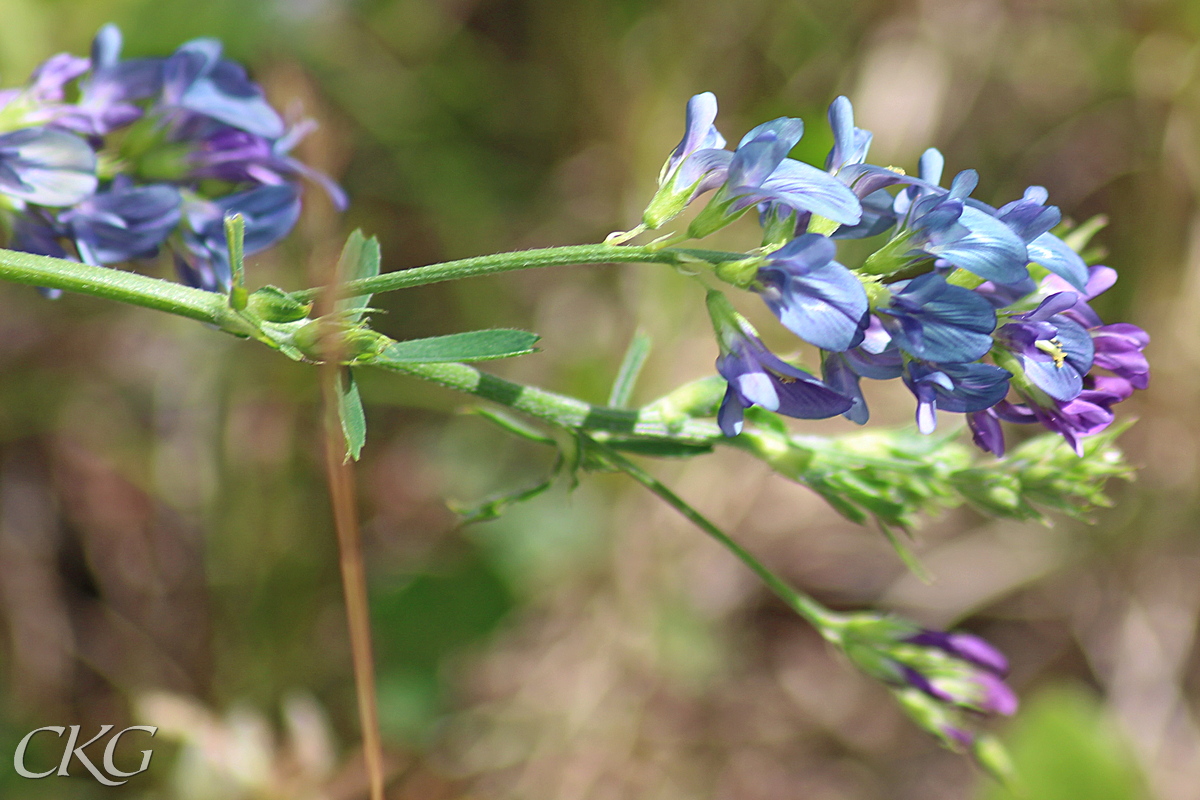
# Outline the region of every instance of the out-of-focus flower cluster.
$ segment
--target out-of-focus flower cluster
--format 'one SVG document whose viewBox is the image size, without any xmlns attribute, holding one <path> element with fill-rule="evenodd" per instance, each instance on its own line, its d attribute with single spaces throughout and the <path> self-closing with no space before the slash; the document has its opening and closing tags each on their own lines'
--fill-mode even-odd
<svg viewBox="0 0 1200 800">
<path fill-rule="evenodd" d="M 1004 681 L 1008 668 L 1007 659 L 986 641 L 970 633 L 922 629 L 904 620 L 867 613 L 841 617 L 827 632 L 851 659 L 868 674 L 888 685 L 914 720 L 952 749 L 973 751 L 983 765 L 1002 777 L 1008 770 L 990 737 L 975 730 L 975 724 L 982 715 L 1012 715 L 1017 709 L 1017 697 Z"/>
<path fill-rule="evenodd" d="M 121 31 L 109 24 L 96 35 L 89 58 L 60 53 L 38 66 L 25 87 L 0 91 L 0 210 L 12 249 L 105 266 L 150 257 L 169 249 L 182 282 L 208 291 L 228 290 L 232 275 L 224 228 L 224 217 L 240 213 L 245 221 L 245 253 L 253 253 L 269 247 L 290 232 L 300 213 L 300 179 L 316 181 L 342 209 L 346 198 L 338 186 L 288 154 L 313 124 L 308 119 L 286 124 L 241 65 L 222 57 L 222 44 L 212 39 L 195 39 L 164 58 L 121 59 Z"/>
<path fill-rule="evenodd" d="M 869 418 L 860 380 L 900 378 L 916 397 L 918 429 L 927 434 L 936 428 L 938 411 L 965 413 L 977 446 L 1000 457 L 1006 448 L 1000 422 L 1038 423 L 1059 434 L 1081 455 L 1083 438 L 1105 429 L 1113 420 L 1113 406 L 1149 384 L 1145 331 L 1128 323 L 1104 324 L 1088 303 L 1117 280 L 1111 267 L 1089 265 L 1054 232 L 1062 217 L 1042 187 L 1029 187 L 1022 198 L 996 208 L 970 197 L 979 179 L 974 170 L 963 170 L 942 188 L 943 156 L 933 148 L 921 155 L 917 176 L 866 162 L 872 134 L 854 126 L 851 102 L 840 96 L 828 110 L 835 141 L 822 170 L 787 157 L 804 132 L 802 120 L 782 117 L 753 128 L 731 152 L 714 125 L 717 109 L 714 95 L 703 92 L 689 101 L 685 135 L 663 167 L 657 192 L 635 232 L 662 227 L 702 194 L 713 192 L 708 203 L 671 242 L 706 236 L 754 208 L 765 233 L 759 251 L 718 266 L 717 277 L 758 294 L 786 328 L 822 350 L 820 379 L 770 353 L 751 326 L 716 292 L 708 300 L 721 351 L 716 367 L 728 384 L 718 421 L 727 436 L 740 433 L 744 410 L 754 405 L 799 419 L 842 415 L 862 425 Z M 875 251 L 856 266 L 839 264 L 837 242 L 848 238 L 878 241 Z"/>
</svg>

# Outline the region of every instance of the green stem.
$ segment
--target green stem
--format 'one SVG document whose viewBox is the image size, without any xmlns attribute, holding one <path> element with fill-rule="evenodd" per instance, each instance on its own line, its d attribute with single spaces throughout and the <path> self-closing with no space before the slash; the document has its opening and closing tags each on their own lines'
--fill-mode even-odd
<svg viewBox="0 0 1200 800">
<path fill-rule="evenodd" d="M 163 311 L 239 331 L 238 316 L 228 305 L 225 296 L 125 271 L 16 251 L 0 249 L 0 279 L 18 283 L 79 293 Z"/>
<path fill-rule="evenodd" d="M 375 365 L 406 374 L 507 406 L 559 427 L 629 435 L 669 438 L 674 441 L 703 443 L 722 438 L 719 429 L 710 420 L 689 419 L 673 425 L 656 412 L 644 409 L 620 409 L 593 405 L 572 397 L 508 381 L 462 363 L 426 363 L 397 364 Z"/>
<path fill-rule="evenodd" d="M 384 292 L 450 280 L 542 267 L 591 264 L 655 262 L 678 266 L 690 262 L 702 261 L 713 264 L 744 259 L 746 254 L 677 248 L 657 249 L 644 246 L 616 246 L 604 244 L 590 244 L 527 250 L 480 256 L 391 272 L 372 277 L 348 281 L 337 288 L 340 296 L 351 296 Z M 323 289 L 313 288 L 292 293 L 293 297 L 303 303 L 314 299 Z"/>
<path fill-rule="evenodd" d="M 590 440 L 595 447 L 602 451 L 609 462 L 641 484 L 722 545 L 749 568 L 781 599 L 823 634 L 835 631 L 838 626 L 837 615 L 808 595 L 794 588 L 763 564 L 701 513 L 677 495 L 672 490 L 616 451 L 594 440 Z"/>
</svg>

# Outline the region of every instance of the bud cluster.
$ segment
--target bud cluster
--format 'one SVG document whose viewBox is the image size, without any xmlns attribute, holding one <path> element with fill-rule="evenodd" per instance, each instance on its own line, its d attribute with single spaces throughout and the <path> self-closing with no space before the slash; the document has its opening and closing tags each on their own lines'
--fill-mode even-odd
<svg viewBox="0 0 1200 800">
<path fill-rule="evenodd" d="M 1018 707 L 1017 697 L 1004 681 L 1008 668 L 1007 659 L 984 639 L 969 633 L 922 629 L 905 620 L 865 613 L 839 619 L 825 632 L 862 670 L 890 687 L 907 713 L 922 727 L 953 749 L 974 751 L 989 768 L 997 767 L 986 759 L 988 749 L 979 746 L 990 741 L 975 730 L 978 721 L 989 715 L 1011 716 Z"/>
<path fill-rule="evenodd" d="M 64 53 L 50 58 L 36 69 L 26 86 L 0 92 L 0 211 L 11 249 L 105 266 L 151 257 L 168 248 L 182 282 L 211 291 L 226 291 L 233 280 L 223 219 L 239 213 L 245 221 L 245 253 L 250 254 L 269 247 L 291 231 L 300 213 L 300 178 L 311 179 L 324 187 L 339 208 L 345 207 L 345 196 L 337 185 L 288 154 L 313 125 L 309 120 L 286 124 L 241 65 L 222 57 L 222 44 L 210 38 L 190 41 L 166 58 L 121 59 L 121 31 L 109 24 L 97 33 L 88 59 Z"/>
</svg>

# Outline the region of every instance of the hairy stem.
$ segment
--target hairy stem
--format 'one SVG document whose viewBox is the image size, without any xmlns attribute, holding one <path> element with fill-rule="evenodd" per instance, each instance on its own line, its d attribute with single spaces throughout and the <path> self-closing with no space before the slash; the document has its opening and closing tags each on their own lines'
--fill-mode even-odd
<svg viewBox="0 0 1200 800">
<path fill-rule="evenodd" d="M 225 296 L 130 272 L 16 251 L 0 249 L 0 279 L 18 283 L 85 294 L 167 312 L 228 328 L 237 316 L 227 303 Z"/>
<path fill-rule="evenodd" d="M 341 297 L 384 292 L 445 281 L 540 267 L 616 263 L 660 263 L 679 266 L 689 263 L 705 262 L 712 264 L 744 259 L 746 254 L 678 248 L 654 249 L 649 247 L 591 244 L 535 249 L 480 256 L 385 273 L 373 277 L 344 282 L 336 289 Z M 292 293 L 293 297 L 303 303 L 314 299 L 323 289 L 313 288 Z"/>
<path fill-rule="evenodd" d="M 513 408 L 549 423 L 561 427 L 628 435 L 670 438 L 675 441 L 692 442 L 709 442 L 722 436 L 714 422 L 690 418 L 679 421 L 666 420 L 660 414 L 644 409 L 620 409 L 590 404 L 576 398 L 505 380 L 462 363 L 411 364 L 380 364 L 388 369 L 410 375 Z"/>
</svg>

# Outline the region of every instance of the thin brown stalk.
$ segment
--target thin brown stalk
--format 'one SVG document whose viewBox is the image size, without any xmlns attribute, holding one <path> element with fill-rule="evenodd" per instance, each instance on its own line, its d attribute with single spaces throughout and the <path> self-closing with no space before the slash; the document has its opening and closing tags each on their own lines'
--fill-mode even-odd
<svg viewBox="0 0 1200 800">
<path fill-rule="evenodd" d="M 339 548 L 340 565 L 350 638 L 357 699 L 363 743 L 363 748 L 371 800 L 384 800 L 384 766 L 377 708 L 377 699 L 367 593 L 356 499 L 355 479 L 352 464 L 347 461 L 345 444 L 337 418 L 336 386 L 338 366 L 335 359 L 330 359 L 321 371 L 325 416 L 324 434 L 326 471 Z"/>
</svg>

